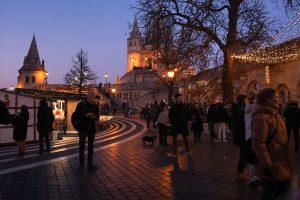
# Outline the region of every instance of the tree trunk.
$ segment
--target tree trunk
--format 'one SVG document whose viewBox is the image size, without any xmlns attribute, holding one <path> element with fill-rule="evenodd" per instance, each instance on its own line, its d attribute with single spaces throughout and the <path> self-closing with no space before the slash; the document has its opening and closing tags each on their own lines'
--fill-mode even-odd
<svg viewBox="0 0 300 200">
<path fill-rule="evenodd" d="M 233 73 L 232 69 L 233 65 L 233 60 L 232 55 L 233 55 L 230 49 L 227 49 L 225 53 L 224 51 L 224 61 L 222 71 L 222 84 L 223 98 L 223 102 L 226 103 L 232 102 L 234 101 L 233 84 L 233 77 L 232 73 Z"/>
</svg>

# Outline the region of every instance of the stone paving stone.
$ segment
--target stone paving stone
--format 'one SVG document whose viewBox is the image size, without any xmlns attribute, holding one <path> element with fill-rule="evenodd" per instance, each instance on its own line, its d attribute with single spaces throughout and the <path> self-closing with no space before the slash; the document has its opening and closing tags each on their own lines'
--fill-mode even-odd
<svg viewBox="0 0 300 200">
<path fill-rule="evenodd" d="M 151 199 L 187 199 L 214 200 L 218 199 L 225 200 L 251 200 L 260 199 L 260 192 L 256 191 L 250 190 L 247 183 L 240 182 L 236 180 L 236 169 L 239 150 L 229 142 L 217 144 L 208 142 L 208 135 L 204 135 L 202 142 L 198 144 L 191 143 L 191 155 L 187 155 L 184 150 L 183 140 L 179 137 L 179 153 L 178 158 L 172 158 L 172 147 L 161 147 L 157 146 L 157 140 L 154 147 L 147 147 L 143 146 L 140 137 L 122 144 L 115 145 L 95 153 L 94 160 L 99 169 L 94 172 L 89 172 L 86 168 L 84 174 L 78 174 L 76 170 L 78 166 L 78 158 L 68 159 L 55 163 L 0 176 L 0 194 L 9 199 L 30 199 L 30 197 L 37 199 L 118 199 L 140 199 L 144 200 Z M 300 155 L 293 155 L 293 162 L 298 175 L 300 171 Z M 151 131 L 146 134 L 156 134 Z M 170 137 L 168 143 L 172 143 Z M 191 135 L 189 140 L 192 142 Z"/>
</svg>

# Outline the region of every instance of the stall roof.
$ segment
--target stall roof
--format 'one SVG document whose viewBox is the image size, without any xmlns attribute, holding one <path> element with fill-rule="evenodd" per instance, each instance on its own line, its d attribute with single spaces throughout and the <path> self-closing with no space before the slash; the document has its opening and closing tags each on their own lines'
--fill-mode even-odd
<svg viewBox="0 0 300 200">
<path fill-rule="evenodd" d="M 86 96 L 85 95 L 81 95 L 73 93 L 58 92 L 54 91 L 41 90 L 35 89 L 24 89 L 16 88 L 14 92 L 15 92 L 19 94 L 25 94 L 36 97 L 41 98 L 58 99 L 72 99 L 77 100 L 82 99 Z"/>
</svg>

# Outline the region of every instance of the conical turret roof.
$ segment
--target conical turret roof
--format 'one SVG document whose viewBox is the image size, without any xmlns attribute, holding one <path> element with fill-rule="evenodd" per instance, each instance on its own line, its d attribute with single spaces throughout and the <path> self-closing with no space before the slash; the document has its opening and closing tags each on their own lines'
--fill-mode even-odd
<svg viewBox="0 0 300 200">
<path fill-rule="evenodd" d="M 136 16 L 135 18 L 132 30 L 130 34 L 132 36 L 140 36 L 141 34 L 139 30 L 138 22 Z"/>
<path fill-rule="evenodd" d="M 39 53 L 38 50 L 35 35 L 34 35 L 32 39 L 31 43 L 27 56 L 25 56 L 24 60 L 23 65 L 20 69 L 19 71 L 28 71 L 41 70 L 45 70 L 40 61 Z"/>
</svg>

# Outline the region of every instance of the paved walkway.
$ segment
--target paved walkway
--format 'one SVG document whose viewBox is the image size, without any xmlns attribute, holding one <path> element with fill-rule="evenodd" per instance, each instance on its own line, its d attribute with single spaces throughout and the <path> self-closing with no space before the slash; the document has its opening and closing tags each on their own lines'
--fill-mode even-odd
<svg viewBox="0 0 300 200">
<path fill-rule="evenodd" d="M 206 135 L 200 144 L 191 144 L 191 155 L 186 155 L 183 143 L 179 148 L 179 158 L 172 158 L 171 147 L 159 147 L 156 140 L 156 146 L 143 146 L 141 138 L 143 134 L 156 134 L 152 132 L 146 132 L 145 123 L 132 119 L 115 118 L 110 123 L 109 129 L 97 135 L 94 159 L 99 169 L 93 173 L 86 170 L 82 175 L 76 172 L 78 165 L 78 139 L 63 141 L 55 143 L 51 154 L 41 156 L 36 154 L 38 150 L 36 145 L 28 146 L 28 155 L 23 159 L 15 159 L 16 147 L 0 148 L 0 193 L 6 199 L 118 199 L 210 199 L 214 200 L 218 199 L 225 200 L 241 199 L 245 200 L 259 199 L 260 192 L 248 189 L 247 183 L 243 183 L 236 180 L 236 167 L 238 156 L 238 149 L 229 142 L 217 144 L 210 143 Z M 293 157 L 298 174 L 300 169 L 299 162 L 299 155 Z"/>
</svg>

